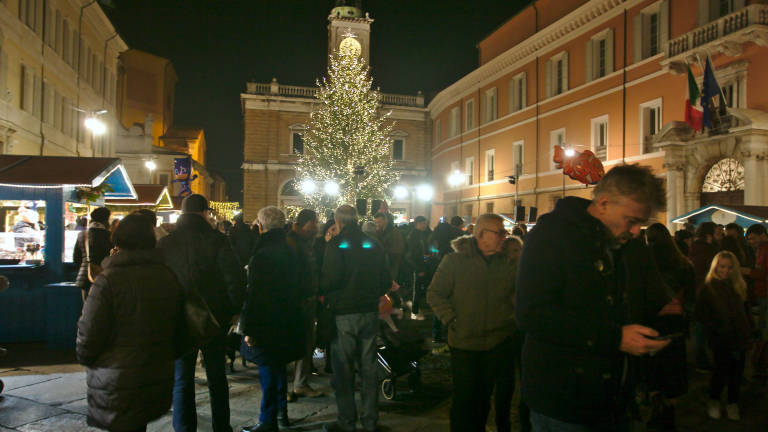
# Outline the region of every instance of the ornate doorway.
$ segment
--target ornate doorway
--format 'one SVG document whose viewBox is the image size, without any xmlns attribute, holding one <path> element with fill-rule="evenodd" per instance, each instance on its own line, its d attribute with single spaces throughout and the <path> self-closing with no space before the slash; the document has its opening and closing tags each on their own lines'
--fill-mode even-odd
<svg viewBox="0 0 768 432">
<path fill-rule="evenodd" d="M 702 183 L 700 201 L 702 206 L 710 204 L 735 205 L 744 205 L 744 167 L 742 163 L 733 158 L 724 158 L 715 163 L 706 174 Z"/>
</svg>

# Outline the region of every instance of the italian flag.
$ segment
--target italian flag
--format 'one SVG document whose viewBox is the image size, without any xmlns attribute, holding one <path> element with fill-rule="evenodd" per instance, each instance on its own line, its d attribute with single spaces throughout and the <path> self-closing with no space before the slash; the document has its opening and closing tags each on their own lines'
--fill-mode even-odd
<svg viewBox="0 0 768 432">
<path fill-rule="evenodd" d="M 685 121 L 693 130 L 702 131 L 703 114 L 702 110 L 696 108 L 695 105 L 697 105 L 700 99 L 700 92 L 689 65 L 687 66 L 688 84 L 688 98 L 685 105 Z"/>
</svg>

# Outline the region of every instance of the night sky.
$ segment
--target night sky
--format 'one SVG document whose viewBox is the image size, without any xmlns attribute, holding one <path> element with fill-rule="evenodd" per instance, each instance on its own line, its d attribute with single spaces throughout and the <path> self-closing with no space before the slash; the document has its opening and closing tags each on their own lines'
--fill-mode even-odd
<svg viewBox="0 0 768 432">
<path fill-rule="evenodd" d="M 325 75 L 327 48 L 327 17 L 335 2 L 328 0 L 112 0 L 113 7 L 103 7 L 128 46 L 168 58 L 172 61 L 179 77 L 176 93 L 175 124 L 182 126 L 202 126 L 205 130 L 208 148 L 208 167 L 227 178 L 230 200 L 241 201 L 242 119 L 239 96 L 248 81 L 269 82 L 275 76 L 281 84 L 313 86 L 316 79 Z M 375 83 L 383 92 L 413 94 L 421 89 L 429 100 L 440 91 L 477 67 L 477 43 L 530 2 L 526 0 L 370 0 L 363 2 L 363 8 L 374 20 L 371 32 L 371 64 Z"/>
</svg>

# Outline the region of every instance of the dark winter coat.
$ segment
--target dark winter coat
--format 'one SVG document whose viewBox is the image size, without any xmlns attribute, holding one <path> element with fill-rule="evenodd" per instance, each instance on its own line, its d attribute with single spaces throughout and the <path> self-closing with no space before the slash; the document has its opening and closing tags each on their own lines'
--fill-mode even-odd
<svg viewBox="0 0 768 432">
<path fill-rule="evenodd" d="M 424 257 L 429 254 L 429 239 L 431 234 L 428 230 L 422 231 L 413 228 L 407 239 L 407 251 L 405 257 L 406 262 L 409 266 L 411 271 L 415 273 L 427 272 L 428 268 Z"/>
<path fill-rule="evenodd" d="M 251 228 L 240 219 L 236 218 L 234 225 L 230 231 L 229 236 L 232 248 L 238 258 L 241 265 L 243 266 L 247 265 L 251 257 L 251 254 L 258 239 L 258 233 L 254 232 Z"/>
<path fill-rule="evenodd" d="M 671 298 L 660 278 L 647 248 L 635 239 L 618 249 L 606 227 L 586 211 L 590 201 L 574 197 L 559 200 L 554 211 L 541 217 L 536 226 L 526 237 L 518 272 L 515 316 L 518 324 L 526 334 L 522 358 L 523 369 L 522 394 L 531 409 L 562 421 L 580 424 L 610 424 L 625 420 L 629 385 L 624 379 L 626 356 L 619 351 L 623 324 L 649 322 Z"/>
<path fill-rule="evenodd" d="M 109 256 L 112 247 L 109 230 L 99 222 L 92 222 L 89 227 L 88 234 L 90 262 L 96 265 L 100 265 L 105 258 Z M 86 253 L 84 240 L 85 236 L 85 231 L 81 231 L 78 235 L 73 253 L 73 259 L 75 266 L 79 269 L 77 275 L 75 283 L 81 289 L 87 290 L 91 285 L 87 273 Z"/>
<path fill-rule="evenodd" d="M 445 256 L 453 252 L 454 251 L 451 245 L 453 240 L 463 235 L 463 232 L 455 226 L 448 223 L 441 223 L 436 226 L 431 235 L 429 241 L 430 246 L 433 246 L 437 248 L 438 258 L 442 259 Z"/>
<path fill-rule="evenodd" d="M 393 280 L 398 280 L 401 269 L 403 258 L 406 251 L 406 244 L 403 235 L 399 229 L 395 228 L 393 224 L 388 224 L 383 231 L 377 231 L 377 236 L 380 243 L 383 247 Z"/>
<path fill-rule="evenodd" d="M 104 271 L 96 278 L 86 302 L 78 326 L 76 350 L 78 361 L 87 367 L 88 424 L 112 430 L 131 430 L 136 429 L 165 414 L 171 406 L 174 377 L 175 342 L 179 340 L 182 306 L 181 287 L 173 273 L 163 265 L 162 251 L 152 250 L 122 251 L 104 260 Z"/>
<path fill-rule="evenodd" d="M 689 252 L 689 257 L 693 263 L 696 279 L 697 292 L 701 289 L 704 284 L 704 280 L 710 269 L 711 264 L 714 257 L 717 253 L 717 249 L 716 245 L 707 242 L 701 238 L 695 239 Z"/>
<path fill-rule="evenodd" d="M 321 274 L 321 294 L 325 296 L 325 301 L 336 315 L 359 313 L 377 312 L 380 298 L 392 287 L 392 276 L 387 266 L 384 251 L 380 249 L 375 241 L 366 235 L 356 225 L 346 227 L 327 244 Z"/>
<path fill-rule="evenodd" d="M 241 333 L 253 339 L 253 348 L 243 344 L 242 355 L 248 360 L 261 365 L 281 365 L 302 357 L 304 349 L 304 320 L 301 308 L 303 297 L 300 272 L 300 260 L 295 243 L 287 241 L 286 232 L 279 227 L 261 235 L 248 266 L 248 290 L 240 320 Z"/>
<path fill-rule="evenodd" d="M 240 312 L 245 292 L 246 281 L 245 272 L 234 253 L 226 236 L 215 229 L 200 215 L 192 214 L 184 214 L 178 219 L 176 230 L 158 241 L 158 246 L 163 252 L 166 265 L 175 273 L 185 292 L 195 291 L 200 294 L 221 326 L 227 327 L 233 316 Z"/>
<path fill-rule="evenodd" d="M 287 239 L 292 248 L 294 248 L 297 253 L 298 264 L 296 270 L 299 277 L 299 285 L 304 299 L 316 296 L 319 288 L 319 274 L 312 239 L 305 239 L 295 231 L 292 230 L 287 233 Z"/>
<path fill-rule="evenodd" d="M 745 312 L 744 301 L 736 292 L 729 280 L 713 280 L 704 285 L 700 291 L 696 304 L 695 316 L 698 321 L 704 324 L 709 337 L 710 347 L 714 350 L 720 350 L 737 351 L 746 349 L 749 343 L 750 331 L 750 326 Z"/>
<path fill-rule="evenodd" d="M 463 236 L 454 240 L 452 244 L 456 252 L 446 255 L 438 267 L 427 292 L 427 301 L 437 317 L 447 326 L 448 344 L 452 347 L 465 350 L 480 351 L 490 350 L 512 336 L 515 329 L 514 311 L 515 279 L 517 264 L 509 257 L 500 253 L 485 258 L 477 247 L 476 239 L 472 236 Z"/>
</svg>

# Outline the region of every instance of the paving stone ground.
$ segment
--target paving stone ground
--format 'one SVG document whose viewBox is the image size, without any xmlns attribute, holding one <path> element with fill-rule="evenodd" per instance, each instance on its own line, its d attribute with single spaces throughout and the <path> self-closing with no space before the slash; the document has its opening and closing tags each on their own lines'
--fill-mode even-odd
<svg viewBox="0 0 768 432">
<path fill-rule="evenodd" d="M 97 431 L 86 424 L 87 403 L 85 393 L 85 370 L 77 364 L 71 351 L 49 351 L 40 345 L 10 345 L 11 354 L 0 362 L 0 377 L 5 383 L 5 390 L 0 396 L 0 432 L 16 431 L 33 432 L 66 432 Z M 424 358 L 422 364 L 422 386 L 416 393 L 409 390 L 404 378 L 398 381 L 398 396 L 392 401 L 379 399 L 381 424 L 385 430 L 409 432 L 445 432 L 449 431 L 448 414 L 450 403 L 450 362 L 447 350 L 438 348 Z M 743 387 L 741 404 L 743 421 L 737 423 L 726 420 L 712 421 L 706 415 L 706 392 L 709 374 L 690 371 L 690 392 L 678 402 L 678 431 L 686 432 L 768 432 L 768 401 L 764 388 L 747 381 Z M 236 432 L 257 422 L 261 395 L 257 369 L 253 364 L 243 368 L 238 358 L 235 372 L 229 375 L 231 416 L 231 424 Z M 322 374 L 311 376 L 312 386 L 325 392 L 325 396 L 312 399 L 303 398 L 289 405 L 289 416 L 295 424 L 288 430 L 307 432 L 321 430 L 322 423 L 336 419 L 336 407 L 330 385 L 330 376 Z M 212 431 L 204 369 L 197 367 L 196 388 L 199 425 L 198 430 L 202 432 Z M 152 432 L 172 432 L 170 411 L 165 416 L 150 424 L 148 430 Z M 517 430 L 517 394 L 512 408 L 513 430 Z M 422 321 L 424 332 L 428 335 L 430 320 Z M 315 366 L 322 371 L 324 360 L 316 358 Z M 487 431 L 495 432 L 491 413 Z M 633 432 L 641 432 L 647 430 L 639 424 Z M 749 367 L 745 376 L 752 376 Z"/>
</svg>

